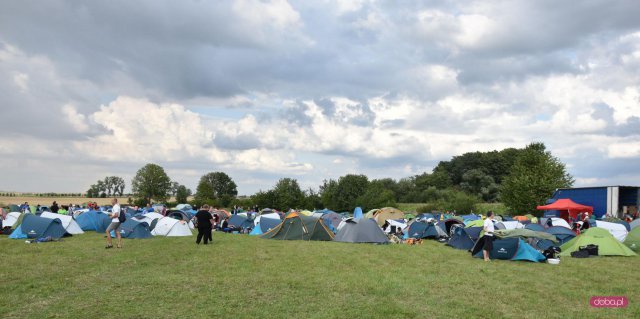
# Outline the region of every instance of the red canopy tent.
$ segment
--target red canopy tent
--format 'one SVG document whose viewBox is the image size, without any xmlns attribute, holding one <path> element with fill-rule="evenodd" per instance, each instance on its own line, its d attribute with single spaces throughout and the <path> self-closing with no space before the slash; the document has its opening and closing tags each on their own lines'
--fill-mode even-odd
<svg viewBox="0 0 640 319">
<path fill-rule="evenodd" d="M 561 212 L 560 217 L 566 220 L 570 217 L 575 219 L 579 213 L 584 212 L 588 212 L 591 216 L 593 213 L 593 207 L 579 204 L 574 202 L 570 199 L 559 199 L 552 203 L 547 205 L 541 206 L 537 206 L 537 210 L 557 210 Z"/>
</svg>

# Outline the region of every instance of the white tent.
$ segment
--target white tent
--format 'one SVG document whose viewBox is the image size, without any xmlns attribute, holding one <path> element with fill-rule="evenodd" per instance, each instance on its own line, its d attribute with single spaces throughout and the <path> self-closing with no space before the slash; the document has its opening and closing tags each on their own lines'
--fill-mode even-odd
<svg viewBox="0 0 640 319">
<path fill-rule="evenodd" d="M 22 213 L 16 212 L 10 212 L 7 216 L 5 220 L 3 220 L 2 225 L 4 227 L 13 227 L 13 226 L 17 221 L 19 218 L 21 214 Z"/>
<path fill-rule="evenodd" d="M 155 227 L 152 231 L 152 235 L 157 236 L 192 236 L 192 233 L 190 229 L 188 224 L 184 221 L 179 220 L 169 217 L 164 217 L 159 219 Z"/>
<path fill-rule="evenodd" d="M 59 219 L 62 223 L 62 225 L 67 232 L 68 233 L 73 235 L 78 234 L 83 234 L 84 232 L 74 219 L 71 216 L 58 214 L 49 212 L 42 212 L 40 217 L 51 219 Z"/>
<path fill-rule="evenodd" d="M 518 221 L 502 221 L 501 223 L 504 225 L 507 230 L 514 229 L 520 229 L 524 228 L 524 225 Z"/>
<path fill-rule="evenodd" d="M 152 212 L 151 212 L 143 215 L 143 218 L 139 219 L 140 218 L 134 218 L 136 221 L 145 222 L 149 225 L 156 219 L 160 219 L 164 217 L 163 215 L 158 213 Z"/>
<path fill-rule="evenodd" d="M 397 228 L 395 229 L 399 228 L 402 230 L 404 230 L 407 226 L 407 224 L 396 220 L 395 220 L 390 219 L 386 221 L 391 225 L 383 232 L 388 233 L 390 233 L 391 229 L 391 226 L 395 226 Z M 341 224 L 342 226 L 342 223 Z"/>
<path fill-rule="evenodd" d="M 627 231 L 625 226 L 621 224 L 602 221 L 596 221 L 596 226 L 600 228 L 606 229 L 608 231 L 620 242 L 624 242 L 628 234 L 628 231 Z"/>
<path fill-rule="evenodd" d="M 551 219 L 552 223 L 552 226 L 560 226 L 572 229 L 571 225 L 565 220 L 561 218 L 552 217 Z M 540 224 L 546 227 L 548 218 L 540 218 Z"/>
</svg>

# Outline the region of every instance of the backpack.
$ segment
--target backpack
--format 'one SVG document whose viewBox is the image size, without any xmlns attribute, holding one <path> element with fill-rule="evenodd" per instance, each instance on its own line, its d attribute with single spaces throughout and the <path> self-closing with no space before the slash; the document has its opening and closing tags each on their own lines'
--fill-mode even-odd
<svg viewBox="0 0 640 319">
<path fill-rule="evenodd" d="M 124 212 L 123 210 L 122 212 L 122 208 L 119 213 L 118 219 L 120 223 L 124 223 L 126 220 L 126 216 Z"/>
</svg>

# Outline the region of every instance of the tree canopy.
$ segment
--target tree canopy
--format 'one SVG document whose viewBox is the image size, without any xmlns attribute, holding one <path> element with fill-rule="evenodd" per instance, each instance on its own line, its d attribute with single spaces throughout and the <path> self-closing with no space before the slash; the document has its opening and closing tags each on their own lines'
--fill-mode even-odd
<svg viewBox="0 0 640 319">
<path fill-rule="evenodd" d="M 227 207 L 238 193 L 237 190 L 237 186 L 230 176 L 223 172 L 210 172 L 201 177 L 196 190 L 195 200 L 201 203 L 205 203 Z"/>
<path fill-rule="evenodd" d="M 139 199 L 143 199 L 147 204 L 154 200 L 161 202 L 165 202 L 171 192 L 172 184 L 170 179 L 167 175 L 162 167 L 156 164 L 149 163 L 139 169 L 132 181 L 132 191 L 135 197 Z"/>
</svg>

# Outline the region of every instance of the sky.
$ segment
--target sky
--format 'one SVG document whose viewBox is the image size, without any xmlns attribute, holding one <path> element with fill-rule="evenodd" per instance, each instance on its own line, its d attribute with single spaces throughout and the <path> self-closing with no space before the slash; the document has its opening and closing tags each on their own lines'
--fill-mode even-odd
<svg viewBox="0 0 640 319">
<path fill-rule="evenodd" d="M 242 196 L 269 189 L 282 177 L 296 178 L 304 188 L 316 188 L 325 180 L 353 173 L 376 178 L 391 177 L 397 179 L 431 171 L 438 162 L 466 152 L 521 148 L 532 142 L 541 142 L 568 167 L 578 186 L 607 185 L 640 185 L 640 8 L 637 1 L 590 0 L 586 1 L 372 1 L 360 0 L 116 1 L 0 1 L 0 190 L 24 192 L 83 192 L 99 179 L 116 174 L 127 180 L 127 191 L 137 170 L 149 162 L 163 166 L 171 179 L 194 189 L 201 175 L 220 170 L 232 176 Z"/>
</svg>

